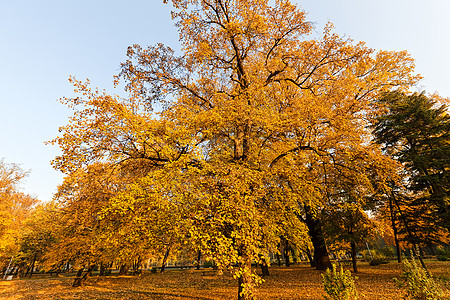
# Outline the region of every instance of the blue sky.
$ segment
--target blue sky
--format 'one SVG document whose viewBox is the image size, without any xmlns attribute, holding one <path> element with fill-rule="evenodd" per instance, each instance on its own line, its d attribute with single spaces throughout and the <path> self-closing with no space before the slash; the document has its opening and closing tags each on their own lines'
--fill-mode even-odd
<svg viewBox="0 0 450 300">
<path fill-rule="evenodd" d="M 69 1 L 59 0 L 18 0 L 0 2 L 0 155 L 7 162 L 20 164 L 22 168 L 32 172 L 22 186 L 24 191 L 44 200 L 50 200 L 62 178 L 61 174 L 50 167 L 50 162 L 58 153 L 57 147 L 44 145 L 44 141 L 52 139 L 58 135 L 58 128 L 66 123 L 71 112 L 58 102 L 59 98 L 73 95 L 72 87 L 67 80 L 70 74 L 79 79 L 89 78 L 93 85 L 114 93 L 122 93 L 112 88 L 113 75 L 117 74 L 121 62 L 125 60 L 127 46 L 137 43 L 145 46 L 160 42 L 178 49 L 177 33 L 170 16 L 170 6 L 162 4 L 162 0 L 130 0 L 126 1 L 86 0 Z M 291 2 L 298 3 L 308 14 L 308 20 L 315 23 L 316 30 L 319 34 L 328 20 L 334 23 L 336 32 L 359 41 L 365 41 L 367 45 L 378 50 L 408 50 L 416 60 L 417 72 L 425 77 L 416 90 L 437 91 L 443 96 L 450 97 L 450 82 L 448 72 L 450 68 L 450 1 L 446 0 L 299 0 Z"/>
</svg>

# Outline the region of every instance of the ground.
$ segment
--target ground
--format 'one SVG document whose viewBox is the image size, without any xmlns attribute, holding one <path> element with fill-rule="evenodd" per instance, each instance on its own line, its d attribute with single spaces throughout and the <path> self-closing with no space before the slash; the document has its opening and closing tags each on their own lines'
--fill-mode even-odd
<svg viewBox="0 0 450 300">
<path fill-rule="evenodd" d="M 169 270 L 164 274 L 144 273 L 140 276 L 112 276 L 104 277 L 92 276 L 82 288 L 71 288 L 73 276 L 61 276 L 37 275 L 30 279 L 15 279 L 11 281 L 0 281 L 0 299 L 10 300 L 89 299 L 167 299 L 194 300 L 236 299 L 237 289 L 237 283 L 229 274 L 217 275 L 212 269 L 196 270 Z M 324 294 L 321 279 L 321 273 L 305 265 L 289 267 L 270 267 L 271 274 L 257 290 L 257 299 L 306 299 L 310 300 L 323 299 Z M 360 263 L 356 283 L 361 299 L 381 300 L 396 299 L 401 299 L 401 291 L 396 287 L 393 278 L 400 278 L 402 265 L 392 262 L 388 264 L 377 266 L 370 266 L 366 263 Z M 427 265 L 431 272 L 441 283 L 446 291 L 446 299 L 450 299 L 450 262 L 427 261 Z"/>
</svg>

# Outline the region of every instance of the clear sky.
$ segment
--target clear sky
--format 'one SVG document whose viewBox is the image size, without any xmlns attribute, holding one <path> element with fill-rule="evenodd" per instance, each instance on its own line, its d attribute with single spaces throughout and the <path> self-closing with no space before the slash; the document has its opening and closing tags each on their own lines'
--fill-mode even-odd
<svg viewBox="0 0 450 300">
<path fill-rule="evenodd" d="M 125 60 L 127 46 L 137 43 L 145 46 L 161 42 L 178 50 L 177 33 L 170 16 L 170 6 L 162 4 L 162 0 L 40 0 L 2 0 L 0 4 L 0 157 L 7 162 L 20 164 L 22 168 L 32 172 L 22 186 L 24 191 L 44 200 L 50 200 L 62 178 L 60 173 L 52 169 L 49 162 L 59 153 L 57 147 L 44 145 L 44 141 L 57 137 L 59 127 L 66 124 L 70 111 L 57 101 L 60 97 L 73 97 L 72 87 L 67 80 L 70 74 L 79 79 L 89 78 L 93 85 L 114 93 L 122 93 L 112 88 L 113 75 L 118 74 L 120 63 Z M 365 41 L 369 47 L 379 50 L 408 50 L 416 60 L 417 72 L 425 77 L 416 90 L 438 93 L 450 98 L 450 79 L 448 73 L 450 69 L 450 0 L 292 0 L 308 12 L 308 20 L 314 22 L 316 30 L 319 34 L 328 20 L 334 23 L 336 32 L 359 41 Z"/>
</svg>

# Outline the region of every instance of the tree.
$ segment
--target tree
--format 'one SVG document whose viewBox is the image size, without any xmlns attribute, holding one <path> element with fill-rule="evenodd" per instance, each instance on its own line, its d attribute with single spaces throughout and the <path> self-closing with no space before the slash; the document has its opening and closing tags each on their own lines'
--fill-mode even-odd
<svg viewBox="0 0 450 300">
<path fill-rule="evenodd" d="M 55 197 L 57 205 L 52 213 L 56 217 L 52 223 L 57 240 L 46 250 L 47 268 L 53 268 L 57 266 L 61 266 L 68 261 L 79 270 L 79 274 L 73 283 L 73 287 L 82 285 L 92 271 L 95 265 L 105 266 L 115 259 L 126 264 L 136 258 L 142 250 L 141 245 L 135 242 L 130 247 L 129 242 L 124 234 L 121 235 L 122 239 L 114 239 L 113 236 L 117 229 L 116 224 L 121 222 L 121 218 L 113 219 L 105 218 L 105 213 L 110 206 L 110 202 L 132 181 L 126 169 L 114 169 L 109 164 L 101 163 L 95 163 L 79 169 L 67 176 L 59 187 Z M 87 271 L 83 276 L 83 270 L 87 267 Z M 130 236 L 131 240 L 135 238 L 134 234 Z"/>
<path fill-rule="evenodd" d="M 2 273 L 6 272 L 6 268 L 17 254 L 19 249 L 19 241 L 21 236 L 24 223 L 26 219 L 32 211 L 33 207 L 37 202 L 37 199 L 29 195 L 20 192 L 19 186 L 20 182 L 28 173 L 15 164 L 9 164 L 0 159 L 0 266 Z"/>
<path fill-rule="evenodd" d="M 56 210 L 55 202 L 51 201 L 49 202 L 40 204 L 35 207 L 32 212 L 23 224 L 23 229 L 19 241 L 20 248 L 16 260 L 16 262 L 26 268 L 25 276 L 32 277 L 35 267 L 39 265 L 41 267 L 45 266 L 48 252 L 51 252 L 51 247 L 54 247 L 57 237 L 58 228 L 55 224 L 55 220 L 59 217 L 55 214 Z M 61 256 L 59 257 L 58 262 L 59 264 Z"/>
<path fill-rule="evenodd" d="M 409 226 L 423 224 L 423 229 L 427 228 L 436 231 L 440 228 L 448 231 L 450 222 L 450 210 L 449 197 L 450 183 L 448 174 L 450 169 L 450 116 L 445 105 L 438 106 L 439 97 L 428 97 L 423 93 L 406 94 L 398 91 L 383 94 L 380 102 L 386 105 L 386 113 L 380 116 L 374 128 L 374 133 L 378 142 L 382 145 L 387 153 L 404 165 L 405 172 L 404 179 L 407 190 L 403 195 L 403 199 L 408 199 L 405 215 L 412 217 L 415 222 L 409 222 Z M 402 190 L 398 186 L 396 190 Z"/>
<path fill-rule="evenodd" d="M 119 77 L 125 80 L 129 98 L 123 99 L 91 90 L 87 84 L 73 80 L 81 98 L 62 100 L 76 109 L 70 124 L 60 129 L 63 135 L 52 141 L 60 145 L 63 154 L 54 161 L 55 167 L 69 174 L 89 164 L 104 161 L 117 165 L 135 165 L 138 176 L 132 192 L 122 198 L 132 203 L 142 197 L 151 199 L 150 203 L 170 204 L 177 207 L 169 212 L 182 216 L 181 234 L 208 255 L 213 256 L 220 266 L 231 268 L 239 283 L 239 299 L 251 299 L 258 277 L 251 271 L 251 262 L 265 255 L 268 248 L 275 248 L 279 241 L 277 226 L 285 215 L 293 216 L 302 211 L 305 205 L 313 210 L 323 206 L 328 182 L 327 173 L 335 167 L 334 159 L 343 153 L 352 152 L 366 142 L 368 119 L 377 108 L 373 102 L 384 89 L 405 88 L 417 81 L 418 77 L 412 75 L 413 61 L 406 52 L 375 52 L 360 43 L 356 44 L 333 34 L 329 25 L 321 38 L 308 40 L 312 27 L 305 19 L 305 13 L 286 0 L 276 1 L 272 7 L 266 0 L 173 0 L 174 13 L 183 46 L 183 56 L 178 56 L 169 48 L 161 44 L 145 49 L 138 45 L 128 48 L 129 59 L 124 63 Z M 150 106 L 155 103 L 161 105 L 162 111 L 154 114 Z"/>
</svg>

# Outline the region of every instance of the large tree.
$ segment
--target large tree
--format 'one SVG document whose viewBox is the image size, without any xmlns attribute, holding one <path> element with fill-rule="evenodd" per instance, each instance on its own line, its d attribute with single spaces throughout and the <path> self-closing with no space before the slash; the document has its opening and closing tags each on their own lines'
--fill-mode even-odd
<svg viewBox="0 0 450 300">
<path fill-rule="evenodd" d="M 404 168 L 402 185 L 393 185 L 392 201 L 409 203 L 403 207 L 403 220 L 408 219 L 409 232 L 424 233 L 430 230 L 436 232 L 440 228 L 446 231 L 450 228 L 450 179 L 449 175 L 450 165 L 450 115 L 446 106 L 438 104 L 439 97 L 429 97 L 422 93 L 407 94 L 399 91 L 394 91 L 383 95 L 380 102 L 386 105 L 386 113 L 380 116 L 374 128 L 374 133 L 378 142 L 383 145 L 386 152 L 403 164 Z M 403 194 L 396 197 L 394 193 Z"/>
<path fill-rule="evenodd" d="M 63 100 L 76 109 L 69 125 L 61 128 L 62 136 L 54 140 L 64 153 L 54 161 L 55 166 L 69 174 L 88 164 L 107 161 L 121 166 L 131 164 L 141 177 L 131 189 L 118 197 L 117 201 L 176 205 L 177 209 L 161 210 L 166 213 L 181 214 L 183 229 L 175 231 L 217 260 L 220 266 L 231 268 L 239 282 L 239 298 L 252 298 L 257 277 L 251 271 L 251 260 L 259 260 L 266 254 L 268 247 L 276 248 L 280 231 L 277 225 L 286 217 L 301 216 L 308 207 L 308 216 L 316 218 L 316 211 L 325 205 L 330 171 L 343 167 L 335 161 L 351 152 L 369 151 L 366 125 L 377 108 L 373 101 L 383 91 L 395 88 L 405 88 L 417 81 L 418 77 L 412 75 L 413 61 L 406 52 L 375 52 L 361 43 L 354 43 L 333 33 L 329 25 L 318 39 L 307 39 L 313 28 L 305 19 L 305 13 L 286 0 L 276 1 L 272 7 L 267 0 L 173 0 L 174 15 L 183 47 L 181 57 L 162 44 L 146 48 L 136 45 L 128 49 L 129 59 L 123 64 L 120 76 L 127 83 L 128 99 L 122 99 L 91 90 L 87 83 L 73 80 L 81 97 Z M 163 109 L 156 114 L 151 110 L 154 103 Z"/>
</svg>

